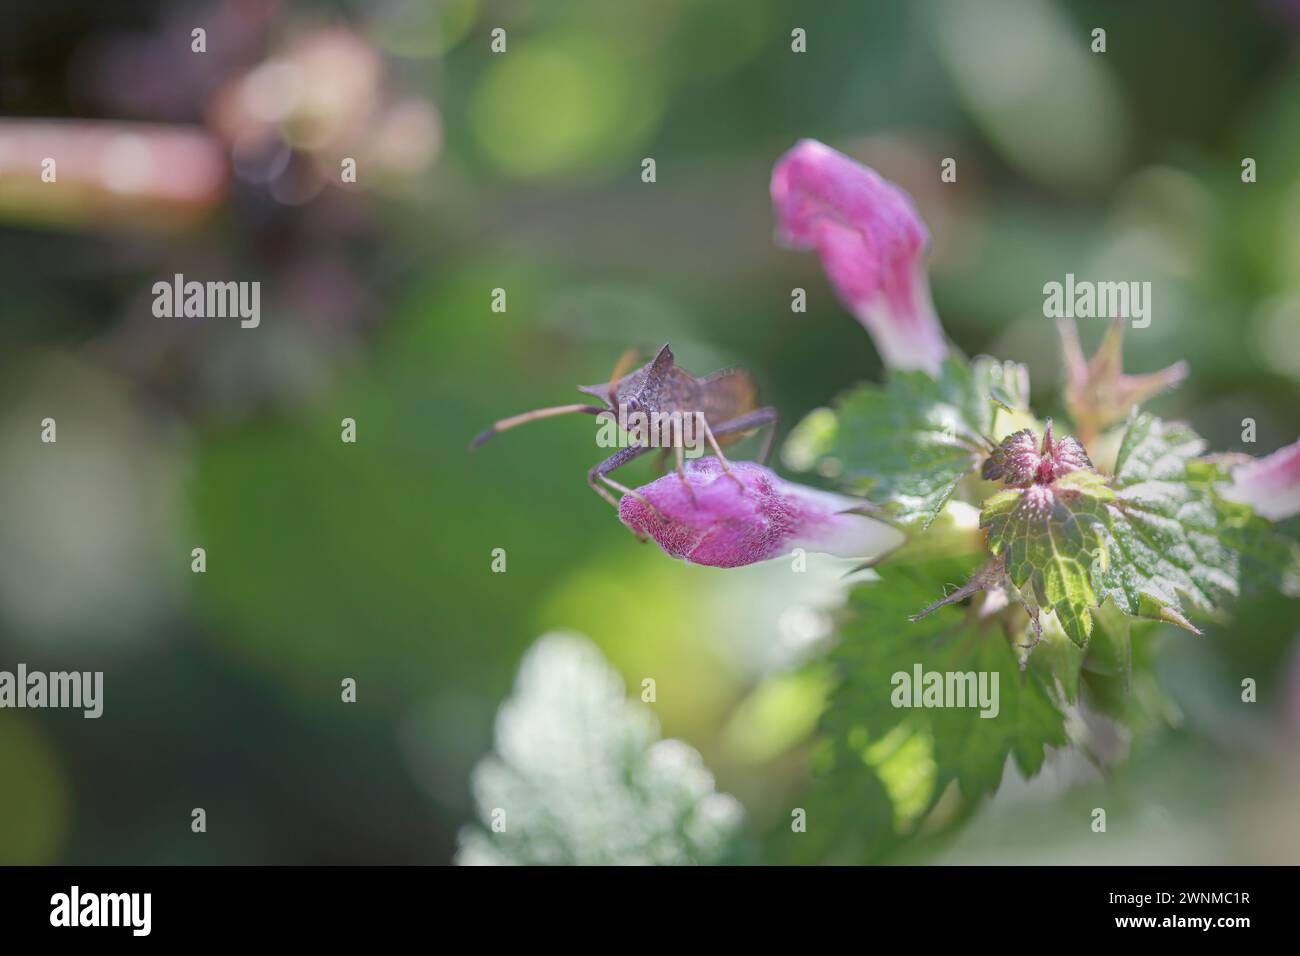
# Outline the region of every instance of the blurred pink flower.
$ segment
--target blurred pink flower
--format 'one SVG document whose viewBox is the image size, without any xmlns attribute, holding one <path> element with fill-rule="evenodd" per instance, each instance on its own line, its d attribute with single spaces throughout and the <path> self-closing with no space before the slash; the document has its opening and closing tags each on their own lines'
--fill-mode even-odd
<svg viewBox="0 0 1300 956">
<path fill-rule="evenodd" d="M 202 128 L 116 121 L 0 119 L 0 219 L 15 219 L 53 226 L 114 230 L 163 231 L 186 228 L 213 211 L 228 191 L 226 165 L 218 141 Z"/>
<path fill-rule="evenodd" d="M 673 471 L 621 499 L 619 517 L 634 532 L 652 537 L 667 554 L 704 566 L 737 567 L 776 557 L 798 548 L 849 557 L 871 558 L 903 544 L 904 535 L 889 525 L 850 511 L 863 507 L 861 500 L 786 482 L 770 470 L 753 462 L 733 461 L 728 464 L 740 484 L 725 473 L 718 459 L 710 457 L 688 462 L 685 482 Z"/>
<path fill-rule="evenodd" d="M 886 365 L 897 369 L 920 369 L 936 375 L 949 349 L 933 306 L 925 266 L 930 234 L 906 193 L 868 168 L 815 140 L 801 140 L 776 163 L 770 185 L 781 241 L 797 249 L 815 249 L 839 297 L 870 333 Z"/>
<path fill-rule="evenodd" d="M 1227 497 L 1248 503 L 1263 517 L 1276 521 L 1300 514 L 1300 440 L 1265 457 L 1239 466 L 1233 472 L 1233 481 L 1226 493 Z"/>
</svg>

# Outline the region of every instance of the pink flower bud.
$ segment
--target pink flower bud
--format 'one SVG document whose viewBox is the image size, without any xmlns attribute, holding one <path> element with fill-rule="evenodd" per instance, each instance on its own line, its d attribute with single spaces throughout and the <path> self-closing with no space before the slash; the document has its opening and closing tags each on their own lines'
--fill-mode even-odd
<svg viewBox="0 0 1300 956">
<path fill-rule="evenodd" d="M 1023 429 L 1004 438 L 985 461 L 980 475 L 987 480 L 1001 480 L 1010 486 L 1023 486 L 1031 484 L 1048 485 L 1060 476 L 1082 468 L 1093 468 L 1085 449 L 1072 437 L 1053 439 L 1052 421 L 1049 417 L 1045 426 L 1041 447 L 1037 443 L 1032 430 Z"/>
<path fill-rule="evenodd" d="M 1133 408 L 1171 387 L 1178 385 L 1188 374 L 1188 363 L 1180 361 L 1158 372 L 1133 375 L 1124 373 L 1122 355 L 1123 321 L 1118 319 L 1112 322 L 1097 351 L 1091 359 L 1085 359 L 1074 320 L 1062 318 L 1058 322 L 1064 353 L 1067 377 L 1065 392 L 1066 405 L 1080 434 L 1091 437 L 1098 435 L 1112 424 L 1123 420 Z"/>
<path fill-rule="evenodd" d="M 1038 450 L 1038 440 L 1030 429 L 1023 429 L 1006 437 L 993 451 L 983 465 L 980 475 L 987 480 L 1001 480 L 1012 486 L 1024 485 L 1032 482 L 1042 458 Z"/>
<path fill-rule="evenodd" d="M 871 334 L 886 366 L 899 369 L 920 369 L 936 375 L 949 349 L 933 306 L 924 262 L 929 243 L 929 234 L 906 193 L 868 168 L 815 140 L 801 140 L 778 161 L 772 174 L 771 191 L 778 222 L 778 238 L 796 249 L 815 249 L 839 297 Z"/>
<path fill-rule="evenodd" d="M 1300 513 L 1300 440 L 1261 459 L 1251 461 L 1236 468 L 1232 475 L 1233 483 L 1225 493 L 1227 497 L 1250 504 L 1259 515 L 1274 521 L 1285 519 Z"/>
<path fill-rule="evenodd" d="M 698 564 L 716 567 L 738 567 L 790 553 L 795 547 L 854 558 L 871 558 L 903 544 L 904 535 L 886 523 L 849 511 L 863 507 L 862 500 L 786 482 L 768 469 L 753 462 L 735 461 L 728 463 L 734 478 L 725 472 L 719 459 L 709 457 L 688 462 L 684 480 L 674 471 L 622 498 L 618 513 L 623 523 L 636 533 L 653 538 L 667 554 Z"/>
</svg>

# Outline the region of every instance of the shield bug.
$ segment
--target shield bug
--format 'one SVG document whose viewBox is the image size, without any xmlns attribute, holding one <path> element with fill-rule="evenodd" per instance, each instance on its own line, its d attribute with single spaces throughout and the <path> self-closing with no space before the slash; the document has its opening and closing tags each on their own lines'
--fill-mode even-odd
<svg viewBox="0 0 1300 956">
<path fill-rule="evenodd" d="M 608 383 L 578 387 L 580 391 L 599 399 L 603 405 L 579 403 L 537 409 L 500 420 L 474 438 L 470 447 L 477 448 L 497 433 L 534 420 L 579 412 L 614 419 L 628 434 L 628 445 L 587 471 L 588 484 L 615 507 L 619 503 L 609 490 L 641 496 L 609 476 L 612 472 L 654 448 L 676 452 L 677 473 L 685 483 L 684 450 L 694 428 L 721 462 L 724 470 L 743 488 L 743 483 L 733 474 L 721 449 L 768 425 L 758 460 L 765 463 L 771 451 L 777 424 L 776 409 L 758 406 L 758 389 L 750 373 L 740 368 L 727 368 L 699 378 L 676 365 L 671 349 L 666 343 L 649 363 L 628 372 L 636 354 L 630 350 L 618 361 Z M 635 427 L 624 427 L 635 420 Z"/>
</svg>

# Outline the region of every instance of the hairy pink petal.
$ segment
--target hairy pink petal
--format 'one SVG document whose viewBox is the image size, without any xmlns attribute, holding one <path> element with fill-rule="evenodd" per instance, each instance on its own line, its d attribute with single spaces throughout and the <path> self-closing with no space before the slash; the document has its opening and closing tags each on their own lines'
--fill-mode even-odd
<svg viewBox="0 0 1300 956">
<path fill-rule="evenodd" d="M 768 469 L 752 462 L 732 461 L 729 466 L 744 488 L 724 472 L 717 458 L 703 458 L 687 463 L 686 484 L 674 471 L 637 490 L 659 511 L 658 515 L 635 495 L 624 495 L 619 506 L 619 517 L 630 530 L 653 538 L 667 554 L 698 564 L 717 567 L 738 567 L 787 554 L 797 547 L 848 557 L 872 557 L 902 544 L 904 536 L 889 525 L 861 515 L 841 513 L 864 504 L 861 500 L 786 482 Z"/>
<path fill-rule="evenodd" d="M 1023 429 L 1006 437 L 993 451 L 982 467 L 982 477 L 987 480 L 1001 480 L 1012 486 L 1028 484 L 1033 480 L 1041 459 L 1038 449 L 1038 440 L 1030 429 Z"/>
<path fill-rule="evenodd" d="M 1257 513 L 1271 520 L 1281 520 L 1300 513 L 1300 440 L 1261 459 L 1243 464 L 1234 470 L 1232 484 L 1226 494 L 1233 499 L 1250 503 Z"/>
<path fill-rule="evenodd" d="M 924 263 L 930 234 L 906 194 L 868 168 L 815 140 L 801 140 L 777 162 L 771 180 L 771 192 L 777 218 L 779 239 L 794 248 L 816 250 L 839 297 L 871 334 L 886 366 L 901 369 L 920 369 L 936 375 L 949 349 L 933 307 Z"/>
<path fill-rule="evenodd" d="M 1033 483 L 1041 485 L 1051 484 L 1058 477 L 1083 468 L 1093 468 L 1092 464 L 1083 446 L 1071 437 L 1053 439 L 1052 421 L 1048 418 L 1040 447 L 1030 429 L 1024 429 L 1007 436 L 992 452 L 982 465 L 981 476 L 987 480 L 1001 480 L 1009 486 L 1023 486 Z"/>
<path fill-rule="evenodd" d="M 1056 474 L 1061 475 L 1084 468 L 1093 468 L 1091 461 L 1082 445 L 1071 436 L 1055 441 L 1051 456 L 1056 460 Z"/>
</svg>

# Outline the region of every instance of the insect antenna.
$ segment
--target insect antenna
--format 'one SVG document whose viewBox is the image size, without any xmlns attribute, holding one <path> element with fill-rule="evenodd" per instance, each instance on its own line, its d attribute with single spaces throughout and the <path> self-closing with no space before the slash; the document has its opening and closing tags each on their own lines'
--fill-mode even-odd
<svg viewBox="0 0 1300 956">
<path fill-rule="evenodd" d="M 616 408 L 618 404 L 618 386 L 623 377 L 631 371 L 638 357 L 638 350 L 630 347 L 622 353 L 613 368 L 607 390 L 608 403 L 611 408 Z"/>
<path fill-rule="evenodd" d="M 470 444 L 470 450 L 478 448 L 497 433 L 534 420 L 578 412 L 596 415 L 606 411 L 604 408 L 580 403 L 536 409 L 509 417 L 498 421 L 475 437 Z"/>
</svg>

